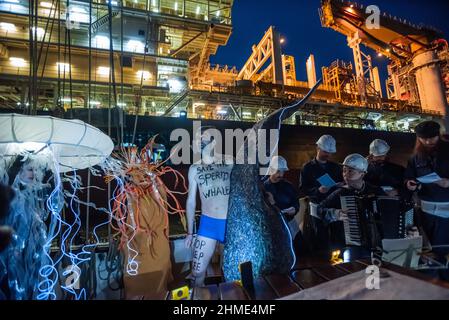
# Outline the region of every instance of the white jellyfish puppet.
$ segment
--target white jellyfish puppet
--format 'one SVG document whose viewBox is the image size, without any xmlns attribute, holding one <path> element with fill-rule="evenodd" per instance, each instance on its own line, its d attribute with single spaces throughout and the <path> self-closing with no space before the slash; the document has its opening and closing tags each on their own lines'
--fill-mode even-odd
<svg viewBox="0 0 449 320">
<path fill-rule="evenodd" d="M 9 184 L 14 193 L 9 212 L 2 223 L 11 227 L 14 231 L 11 243 L 5 251 L 0 254 L 0 288 L 7 288 L 6 292 L 0 291 L 0 299 L 25 300 L 33 299 L 44 300 L 57 298 L 57 290 L 72 294 L 75 299 L 83 298 L 83 291 L 75 291 L 71 284 L 60 283 L 60 273 L 57 265 L 64 259 L 69 260 L 72 268 L 65 272 L 76 272 L 76 277 L 80 277 L 78 264 L 88 259 L 84 250 L 79 253 L 73 253 L 70 248 L 65 247 L 66 243 L 70 244 L 79 229 L 79 213 L 74 210 L 75 219 L 68 223 L 61 215 L 63 205 L 72 202 L 64 200 L 63 179 L 73 179 L 70 185 L 75 188 L 78 184 L 77 170 L 89 168 L 106 160 L 113 150 L 112 140 L 98 129 L 78 120 L 67 120 L 50 117 L 30 116 L 3 113 L 0 117 L 0 183 Z M 49 250 L 56 241 L 60 245 L 59 252 L 52 255 Z M 62 175 L 71 171 L 73 175 Z"/>
</svg>

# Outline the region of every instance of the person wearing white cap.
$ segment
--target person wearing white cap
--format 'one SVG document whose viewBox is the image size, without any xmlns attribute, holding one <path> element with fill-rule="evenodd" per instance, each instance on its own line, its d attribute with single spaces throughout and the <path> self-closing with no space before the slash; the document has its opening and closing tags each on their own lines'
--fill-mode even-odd
<svg viewBox="0 0 449 320">
<path fill-rule="evenodd" d="M 270 162 L 269 173 L 269 178 L 264 183 L 265 191 L 268 192 L 271 200 L 271 204 L 276 205 L 286 216 L 288 220 L 291 220 L 295 214 L 299 211 L 299 195 L 291 183 L 284 179 L 285 172 L 289 171 L 286 159 L 281 156 L 274 156 Z"/>
<path fill-rule="evenodd" d="M 341 228 L 341 232 L 336 240 L 337 248 L 345 247 L 344 227 L 341 221 L 348 219 L 345 211 L 341 210 L 341 202 L 340 197 L 345 196 L 351 196 L 374 195 L 379 196 L 387 194 L 379 187 L 374 186 L 364 181 L 364 178 L 368 169 L 368 162 L 366 158 L 359 154 L 351 154 L 344 159 L 343 166 L 343 177 L 345 185 L 335 191 L 319 204 L 318 208 L 318 212 L 325 224 L 330 223 L 340 222 Z"/>
<path fill-rule="evenodd" d="M 335 139 L 329 135 L 322 135 L 316 143 L 316 155 L 314 159 L 305 164 L 300 174 L 300 191 L 301 197 L 308 197 L 312 204 L 317 204 L 324 200 L 342 181 L 342 169 L 340 165 L 330 160 L 333 154 L 337 153 L 336 143 Z M 334 233 L 334 225 L 326 226 L 318 219 L 312 216 L 313 232 L 312 239 L 309 241 L 314 251 L 323 251 L 328 250 L 330 238 L 332 238 Z"/>
<path fill-rule="evenodd" d="M 279 173 L 281 178 L 283 177 L 283 173 L 290 171 L 289 170 L 287 162 L 285 158 L 281 156 L 273 156 L 270 162 L 269 167 L 269 174 L 272 175 L 276 173 Z"/>
<path fill-rule="evenodd" d="M 300 179 L 300 190 L 307 196 L 311 198 L 311 200 L 320 201 L 328 195 L 331 189 L 328 185 L 323 185 L 317 180 L 321 177 L 327 174 L 337 183 L 342 182 L 342 173 L 341 168 L 337 163 L 330 161 L 331 156 L 336 153 L 336 141 L 331 135 L 324 135 L 316 142 L 317 148 L 317 152 L 315 158 L 309 162 L 305 164 L 301 172 Z"/>
<path fill-rule="evenodd" d="M 269 173 L 269 178 L 264 183 L 264 189 L 267 194 L 269 203 L 277 208 L 278 208 L 288 225 L 292 239 L 296 257 L 302 254 L 303 241 L 301 232 L 297 223 L 294 218 L 299 213 L 299 194 L 292 184 L 284 178 L 285 172 L 289 171 L 288 165 L 286 159 L 281 156 L 274 156 L 270 162 Z"/>
<path fill-rule="evenodd" d="M 404 193 L 404 180 L 405 168 L 388 160 L 388 154 L 390 150 L 390 147 L 386 141 L 380 139 L 376 139 L 370 144 L 368 160 L 369 162 L 368 171 L 365 178 L 366 181 L 373 185 L 381 187 L 389 196 L 397 196 Z"/>
<path fill-rule="evenodd" d="M 334 138 L 330 135 L 324 135 L 320 137 L 316 144 L 321 150 L 329 154 L 333 154 L 336 153 L 336 142 Z"/>
<path fill-rule="evenodd" d="M 438 122 L 432 121 L 424 121 L 415 128 L 416 136 L 416 142 L 414 154 L 409 160 L 405 175 L 405 186 L 411 192 L 416 192 L 420 209 L 420 216 L 422 223 L 422 227 L 432 247 L 432 252 L 435 256 L 436 260 L 443 264 L 447 264 L 447 258 L 449 255 L 449 150 L 449 140 L 447 136 L 441 134 L 441 126 Z M 433 276 L 437 276 L 445 281 L 449 281 L 449 270 L 446 268 L 439 270 L 435 270 Z M 433 176 L 433 179 L 425 181 L 422 177 Z"/>
</svg>

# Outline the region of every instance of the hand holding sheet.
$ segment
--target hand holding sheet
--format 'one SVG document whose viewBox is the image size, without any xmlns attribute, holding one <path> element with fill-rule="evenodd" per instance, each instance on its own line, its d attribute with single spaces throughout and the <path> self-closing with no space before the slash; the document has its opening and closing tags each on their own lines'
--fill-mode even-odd
<svg viewBox="0 0 449 320">
<path fill-rule="evenodd" d="M 425 176 L 419 177 L 417 179 L 420 183 L 425 184 L 429 184 L 437 182 L 443 179 L 436 173 L 434 172 Z"/>
<path fill-rule="evenodd" d="M 331 188 L 338 184 L 332 179 L 329 174 L 326 174 L 317 179 L 317 180 L 321 185 L 327 188 Z"/>
</svg>

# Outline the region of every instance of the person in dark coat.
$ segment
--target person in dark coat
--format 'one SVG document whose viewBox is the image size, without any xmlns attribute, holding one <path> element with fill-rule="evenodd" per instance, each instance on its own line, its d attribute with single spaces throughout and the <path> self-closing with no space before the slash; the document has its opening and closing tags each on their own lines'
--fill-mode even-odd
<svg viewBox="0 0 449 320">
<path fill-rule="evenodd" d="M 337 189 L 318 205 L 317 213 L 325 224 L 334 223 L 340 223 L 341 229 L 336 242 L 332 248 L 333 249 L 340 249 L 346 247 L 345 234 L 343 223 L 343 221 L 348 219 L 347 213 L 342 208 L 341 201 L 341 197 L 352 196 L 385 196 L 386 194 L 380 187 L 372 185 L 364 180 L 368 167 L 368 162 L 364 157 L 359 154 L 351 154 L 344 159 L 343 166 L 343 176 L 345 184 Z"/>
<path fill-rule="evenodd" d="M 424 231 L 431 244 L 439 262 L 446 265 L 449 252 L 449 141 L 440 134 L 440 125 L 434 121 L 426 121 L 421 123 L 415 128 L 416 136 L 416 144 L 414 154 L 410 159 L 405 174 L 405 184 L 408 190 L 412 192 L 417 192 L 422 213 L 421 220 Z M 449 282 L 449 271 L 446 269 L 434 273 L 441 278 Z M 430 174 L 434 176 L 433 181 L 426 181 L 422 178 Z"/>
<path fill-rule="evenodd" d="M 386 141 L 380 139 L 376 139 L 370 144 L 368 160 L 369 164 L 367 173 L 365 177 L 365 181 L 375 186 L 381 187 L 389 196 L 399 196 L 404 194 L 404 178 L 405 168 L 402 166 L 388 160 L 388 154 L 390 150 L 390 147 Z"/>
<path fill-rule="evenodd" d="M 295 217 L 299 212 L 300 207 L 299 202 L 299 194 L 294 185 L 284 178 L 284 174 L 289 170 L 286 159 L 280 156 L 276 156 L 270 161 L 269 176 L 264 182 L 264 189 L 268 196 L 269 202 L 278 209 L 283 216 L 285 221 L 288 225 L 292 239 L 294 252 L 297 258 L 308 254 L 300 227 Z"/>
<path fill-rule="evenodd" d="M 317 152 L 315 158 L 304 165 L 300 175 L 300 191 L 301 197 L 307 196 L 312 204 L 318 204 L 322 201 L 336 189 L 342 181 L 342 169 L 340 165 L 331 161 L 332 155 L 336 153 L 336 141 L 331 135 L 323 135 L 317 142 Z M 312 216 L 313 235 L 311 239 L 307 239 L 310 244 L 313 251 L 328 251 L 331 243 L 335 241 L 335 235 L 340 233 L 340 228 L 339 223 L 324 225 L 322 221 Z M 318 180 L 326 175 L 330 177 L 336 184 L 332 186 L 328 185 L 324 185 Z"/>
</svg>

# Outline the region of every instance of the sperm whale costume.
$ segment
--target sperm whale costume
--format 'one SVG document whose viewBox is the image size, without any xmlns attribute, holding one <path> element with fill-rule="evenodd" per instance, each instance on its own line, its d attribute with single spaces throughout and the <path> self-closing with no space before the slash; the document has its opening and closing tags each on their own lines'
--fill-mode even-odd
<svg viewBox="0 0 449 320">
<path fill-rule="evenodd" d="M 280 213 L 266 202 L 261 184 L 259 164 L 238 164 L 233 167 L 231 178 L 231 186 L 227 222 L 226 241 L 224 251 L 224 274 L 227 281 L 240 280 L 239 264 L 251 261 L 253 268 L 253 276 L 256 278 L 262 275 L 277 273 L 281 274 L 290 272 L 295 259 L 291 244 L 291 239 L 287 226 Z M 259 130 L 280 129 L 282 121 L 290 117 L 304 104 L 319 85 L 320 80 L 302 100 L 292 105 L 278 110 L 252 127 L 255 132 Z M 243 154 L 245 160 L 249 151 L 248 143 L 246 143 L 239 152 Z M 257 150 L 262 141 L 256 141 Z"/>
</svg>

